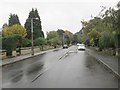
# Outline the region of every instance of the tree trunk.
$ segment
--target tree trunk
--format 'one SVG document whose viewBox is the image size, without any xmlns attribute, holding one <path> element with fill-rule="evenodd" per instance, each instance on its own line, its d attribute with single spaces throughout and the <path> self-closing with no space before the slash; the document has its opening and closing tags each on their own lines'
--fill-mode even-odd
<svg viewBox="0 0 120 90">
<path fill-rule="evenodd" d="M 19 55 L 21 55 L 21 45 L 19 48 Z"/>
<path fill-rule="evenodd" d="M 7 50 L 6 55 L 7 56 L 12 56 L 12 50 Z"/>
</svg>

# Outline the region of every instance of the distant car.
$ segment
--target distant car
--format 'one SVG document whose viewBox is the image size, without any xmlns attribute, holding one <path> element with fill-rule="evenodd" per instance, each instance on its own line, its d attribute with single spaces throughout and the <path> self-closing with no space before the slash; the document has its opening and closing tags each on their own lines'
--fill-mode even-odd
<svg viewBox="0 0 120 90">
<path fill-rule="evenodd" d="M 64 44 L 66 45 L 63 45 L 63 49 L 68 48 L 68 45 Z"/>
<path fill-rule="evenodd" d="M 77 47 L 78 46 L 81 44 L 77 43 Z"/>
<path fill-rule="evenodd" d="M 78 47 L 78 50 L 85 50 L 85 45 L 84 44 L 80 44 Z"/>
</svg>

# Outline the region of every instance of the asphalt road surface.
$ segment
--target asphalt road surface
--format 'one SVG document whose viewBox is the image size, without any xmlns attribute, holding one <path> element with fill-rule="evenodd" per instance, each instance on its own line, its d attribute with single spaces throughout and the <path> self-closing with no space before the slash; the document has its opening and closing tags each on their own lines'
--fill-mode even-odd
<svg viewBox="0 0 120 90">
<path fill-rule="evenodd" d="M 92 57 L 86 52 L 88 51 L 77 51 L 77 46 L 73 46 L 66 49 L 62 49 L 54 51 L 49 52 L 30 59 L 29 59 L 5 66 L 2 69 L 2 87 L 5 88 L 118 88 L 118 81 L 116 77 L 115 77 L 107 70 L 101 65 Z"/>
</svg>

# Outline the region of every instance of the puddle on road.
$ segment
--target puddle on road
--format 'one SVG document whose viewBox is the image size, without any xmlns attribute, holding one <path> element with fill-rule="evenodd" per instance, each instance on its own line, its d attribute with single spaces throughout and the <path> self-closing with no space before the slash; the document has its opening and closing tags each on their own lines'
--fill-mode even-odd
<svg viewBox="0 0 120 90">
<path fill-rule="evenodd" d="M 14 72 L 14 74 L 10 75 L 10 77 L 7 78 L 10 78 L 11 77 L 10 81 L 12 83 L 20 82 L 18 81 L 25 79 L 23 80 L 28 80 L 33 78 L 39 71 L 41 71 L 44 65 L 40 64 L 36 64 L 35 66 L 32 66 L 29 68 L 28 69 L 26 72 L 23 72 L 22 70 Z M 3 78 L 3 81 L 6 82 L 6 80 L 7 79 Z M 4 81 L 4 79 L 5 79 L 5 80 Z"/>
<path fill-rule="evenodd" d="M 62 58 L 67 58 L 68 56 L 75 55 L 79 52 L 78 51 L 77 49 L 75 50 L 71 50 L 67 51 L 62 57 L 61 56 L 59 60 L 64 59 Z"/>
<path fill-rule="evenodd" d="M 34 74 L 39 71 L 42 70 L 42 69 L 44 65 L 42 64 L 37 64 L 35 65 L 30 67 L 28 71 L 27 69 L 27 75 Z"/>
</svg>

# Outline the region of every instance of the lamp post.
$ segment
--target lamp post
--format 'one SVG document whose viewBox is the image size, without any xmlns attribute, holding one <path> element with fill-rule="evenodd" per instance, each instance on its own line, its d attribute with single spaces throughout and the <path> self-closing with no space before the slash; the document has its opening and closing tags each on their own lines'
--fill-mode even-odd
<svg viewBox="0 0 120 90">
<path fill-rule="evenodd" d="M 34 55 L 34 48 L 33 35 L 33 19 L 37 19 L 36 20 L 39 18 L 31 18 L 31 36 L 32 44 L 31 51 L 31 55 Z"/>
<path fill-rule="evenodd" d="M 63 47 L 64 45 L 64 38 L 65 40 L 64 32 L 63 34 Z"/>
</svg>

